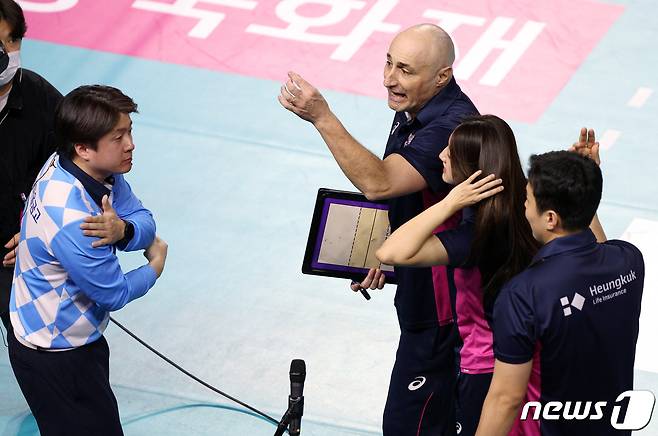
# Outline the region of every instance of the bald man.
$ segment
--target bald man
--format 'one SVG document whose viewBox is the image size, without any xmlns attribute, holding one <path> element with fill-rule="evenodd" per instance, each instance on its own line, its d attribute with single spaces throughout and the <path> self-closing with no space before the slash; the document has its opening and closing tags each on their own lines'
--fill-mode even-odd
<svg viewBox="0 0 658 436">
<path fill-rule="evenodd" d="M 382 160 L 354 139 L 331 110 L 320 92 L 298 74 L 291 72 L 278 97 L 284 107 L 315 126 L 341 169 L 358 190 L 370 199 L 387 200 L 389 204 L 389 219 L 393 230 L 444 197 L 450 188 L 442 179 L 443 166 L 437 155 L 447 146 L 450 134 L 465 117 L 477 114 L 477 110 L 470 100 L 460 89 L 453 77 L 454 46 L 448 34 L 437 25 L 421 24 L 403 31 L 394 38 L 386 55 L 383 84 L 388 89 L 388 106 L 396 112 Z M 454 394 L 457 370 L 455 348 L 459 343 L 459 337 L 453 325 L 448 282 L 454 283 L 453 271 L 444 267 L 412 268 L 395 267 L 398 284 L 395 301 L 401 333 L 383 418 L 383 431 L 385 436 L 454 435 L 456 431 Z M 380 289 L 385 285 L 382 270 L 372 269 L 362 283 L 351 286 L 354 291 L 365 288 Z M 436 231 L 446 230 L 457 226 L 461 216 L 454 216 Z M 458 279 L 477 282 L 477 278 L 462 275 Z"/>
</svg>

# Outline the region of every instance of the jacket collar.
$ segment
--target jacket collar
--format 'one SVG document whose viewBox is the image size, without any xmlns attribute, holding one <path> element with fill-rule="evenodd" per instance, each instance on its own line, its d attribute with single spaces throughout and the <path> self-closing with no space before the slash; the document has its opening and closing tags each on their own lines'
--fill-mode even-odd
<svg viewBox="0 0 658 436">
<path fill-rule="evenodd" d="M 111 195 L 111 189 L 106 185 L 99 182 L 85 172 L 66 156 L 59 155 L 59 162 L 62 168 L 80 181 L 84 188 L 98 206 L 102 209 L 102 199 L 104 195 Z M 114 176 L 110 176 L 104 180 L 111 186 L 114 184 Z"/>
<path fill-rule="evenodd" d="M 534 257 L 530 265 L 533 266 L 538 263 L 542 262 L 548 258 L 559 255 L 563 253 L 587 247 L 596 244 L 596 237 L 588 227 L 587 229 L 565 236 L 554 239 L 543 246 L 540 249 Z"/>
</svg>

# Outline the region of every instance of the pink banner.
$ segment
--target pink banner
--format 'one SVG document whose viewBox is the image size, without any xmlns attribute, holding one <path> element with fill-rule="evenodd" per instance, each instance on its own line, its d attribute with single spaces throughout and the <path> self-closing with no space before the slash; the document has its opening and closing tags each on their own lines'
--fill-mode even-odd
<svg viewBox="0 0 658 436">
<path fill-rule="evenodd" d="M 111 0 L 55 0 L 27 1 L 19 1 L 26 12 L 29 26 L 28 37 L 63 44 L 281 81 L 285 80 L 287 70 L 295 70 L 318 87 L 383 98 L 382 73 L 388 46 L 395 33 L 414 24 L 428 22 L 439 24 L 453 36 L 458 52 L 454 75 L 483 113 L 494 113 L 514 121 L 533 122 L 539 118 L 621 13 L 624 7 L 591 0 L 469 0 L 303 0 Z"/>
</svg>

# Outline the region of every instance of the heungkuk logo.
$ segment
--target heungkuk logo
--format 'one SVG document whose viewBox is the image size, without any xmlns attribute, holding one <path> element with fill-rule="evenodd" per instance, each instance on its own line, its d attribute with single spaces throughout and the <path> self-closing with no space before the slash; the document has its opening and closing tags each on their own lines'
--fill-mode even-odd
<svg viewBox="0 0 658 436">
<path fill-rule="evenodd" d="M 606 302 L 623 295 L 627 295 L 628 286 L 638 278 L 634 270 L 630 270 L 625 274 L 620 274 L 616 277 L 603 283 L 598 283 L 589 285 L 589 295 L 593 306 Z M 571 316 L 574 308 L 581 312 L 586 300 L 584 296 L 577 292 L 573 296 L 571 303 L 568 296 L 564 296 L 559 299 L 563 310 L 564 316 Z M 581 291 L 584 293 L 587 295 L 587 291 Z"/>
<path fill-rule="evenodd" d="M 604 412 L 611 406 L 610 424 L 614 429 L 623 430 L 639 430 L 647 426 L 651 419 L 655 403 L 655 396 L 651 391 L 643 390 L 632 390 L 624 392 L 617 397 L 614 403 L 609 405 L 606 401 L 551 401 L 544 404 L 535 401 L 526 403 L 522 409 L 521 420 L 575 420 L 582 421 L 586 420 L 595 421 L 604 419 Z"/>
<path fill-rule="evenodd" d="M 632 270 L 629 270 L 627 274 L 621 274 L 617 277 L 604 283 L 594 284 L 589 287 L 589 291 L 592 298 L 592 304 L 595 305 L 610 301 L 620 296 L 627 294 L 627 286 L 637 279 L 636 273 Z"/>
<path fill-rule="evenodd" d="M 581 312 L 585 301 L 584 297 L 576 292 L 570 304 L 567 296 L 561 297 L 560 301 L 562 305 L 564 316 L 570 316 L 572 313 L 572 307 Z"/>
</svg>

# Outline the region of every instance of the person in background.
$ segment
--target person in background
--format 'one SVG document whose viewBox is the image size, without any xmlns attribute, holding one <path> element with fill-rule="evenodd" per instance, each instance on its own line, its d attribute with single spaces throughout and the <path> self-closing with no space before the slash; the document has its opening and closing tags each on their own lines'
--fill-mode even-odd
<svg viewBox="0 0 658 436">
<path fill-rule="evenodd" d="M 13 0 L 0 0 L 0 59 L 5 55 L 6 67 L 0 62 L 0 254 L 3 263 L 0 269 L 0 317 L 5 328 L 10 328 L 9 317 L 9 302 L 20 222 L 20 216 L 24 206 L 25 199 L 30 190 L 39 170 L 46 160 L 55 150 L 53 139 L 53 126 L 55 107 L 63 96 L 49 82 L 36 73 L 21 67 L 21 44 L 27 28 L 22 8 Z"/>
</svg>

